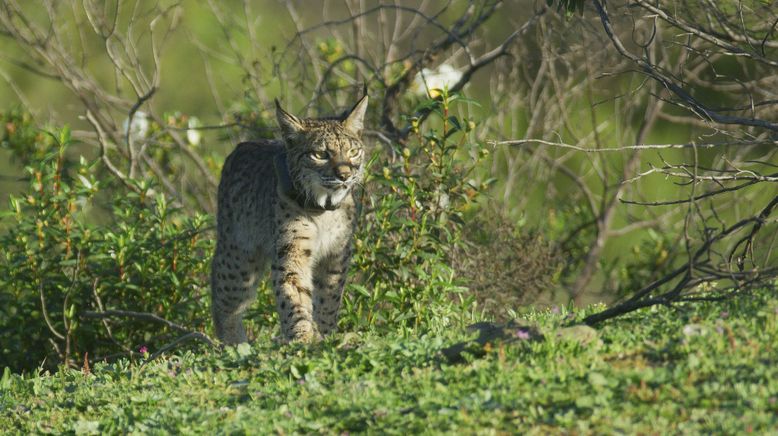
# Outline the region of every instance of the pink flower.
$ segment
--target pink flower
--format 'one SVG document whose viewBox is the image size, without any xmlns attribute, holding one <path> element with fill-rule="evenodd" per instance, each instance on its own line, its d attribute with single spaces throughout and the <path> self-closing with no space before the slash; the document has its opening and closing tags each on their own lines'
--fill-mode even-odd
<svg viewBox="0 0 778 436">
<path fill-rule="evenodd" d="M 144 345 L 143 345 L 139 348 L 138 352 L 141 354 L 145 354 L 144 355 L 148 353 L 148 348 Z"/>
<path fill-rule="evenodd" d="M 530 332 L 524 329 L 518 329 L 515 334 L 516 337 L 521 340 L 526 340 L 530 339 Z"/>
</svg>

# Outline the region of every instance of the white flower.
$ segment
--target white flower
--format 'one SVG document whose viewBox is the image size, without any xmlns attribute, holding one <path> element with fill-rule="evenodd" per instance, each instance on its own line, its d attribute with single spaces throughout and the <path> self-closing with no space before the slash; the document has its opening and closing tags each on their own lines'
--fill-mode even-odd
<svg viewBox="0 0 778 436">
<path fill-rule="evenodd" d="M 707 330 L 705 326 L 699 324 L 691 323 L 693 324 L 688 324 L 683 327 L 682 331 L 683 335 L 687 337 L 696 336 L 702 336 L 706 334 Z"/>
<path fill-rule="evenodd" d="M 123 125 L 123 130 L 126 136 L 129 128 L 130 138 L 134 141 L 138 141 L 147 137 L 150 125 L 148 117 L 146 113 L 142 111 L 136 111 L 133 116 L 131 124 L 129 118 L 124 120 Z"/>
<path fill-rule="evenodd" d="M 415 94 L 423 96 L 428 94 L 428 90 L 431 97 L 435 97 L 440 94 L 440 90 L 445 88 L 454 86 L 462 77 L 464 73 L 445 63 L 438 66 L 437 70 L 432 70 L 425 68 L 415 76 L 414 81 L 411 87 L 411 91 Z"/>
<path fill-rule="evenodd" d="M 448 194 L 444 192 L 439 193 L 438 203 L 438 207 L 441 209 L 447 209 L 450 203 L 450 199 Z"/>
<path fill-rule="evenodd" d="M 187 139 L 190 144 L 196 146 L 200 144 L 201 138 L 201 131 L 196 129 L 201 126 L 200 120 L 193 116 L 188 119 L 188 126 L 190 128 L 186 131 L 186 135 Z"/>
</svg>

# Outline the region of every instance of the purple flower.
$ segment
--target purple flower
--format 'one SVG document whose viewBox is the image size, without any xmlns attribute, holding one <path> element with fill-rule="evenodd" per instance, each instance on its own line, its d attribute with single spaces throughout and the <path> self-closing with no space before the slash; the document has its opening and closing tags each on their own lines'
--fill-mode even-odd
<svg viewBox="0 0 778 436">
<path fill-rule="evenodd" d="M 728 318 L 729 314 L 729 312 L 727 311 L 721 311 L 720 314 L 720 318 L 724 319 Z"/>
<path fill-rule="evenodd" d="M 530 339 L 530 332 L 524 329 L 518 329 L 515 334 L 516 337 L 521 340 L 526 340 Z"/>
<path fill-rule="evenodd" d="M 148 353 L 148 348 L 144 345 L 143 345 L 139 348 L 138 352 L 141 354 L 145 354 L 144 355 Z"/>
<path fill-rule="evenodd" d="M 561 309 L 556 305 L 555 305 L 550 309 L 551 313 L 555 314 L 559 314 L 561 313 Z"/>
</svg>

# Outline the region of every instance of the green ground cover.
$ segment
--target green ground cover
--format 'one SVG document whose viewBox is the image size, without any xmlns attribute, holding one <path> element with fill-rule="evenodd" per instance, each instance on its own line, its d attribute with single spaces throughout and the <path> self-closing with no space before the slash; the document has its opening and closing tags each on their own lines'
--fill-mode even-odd
<svg viewBox="0 0 778 436">
<path fill-rule="evenodd" d="M 545 340 L 533 341 L 519 331 L 509 344 L 497 340 L 466 355 L 464 363 L 450 363 L 440 351 L 457 342 L 473 338 L 464 328 L 420 335 L 382 332 L 346 333 L 313 347 L 273 345 L 268 335 L 255 343 L 217 352 L 201 349 L 174 353 L 144 364 L 142 360 L 93 364 L 89 374 L 74 370 L 21 377 L 6 370 L 0 382 L 0 433 L 250 433 L 486 433 L 517 432 L 533 434 L 564 433 L 584 434 L 622 432 L 648 434 L 778 432 L 778 299 L 775 290 L 766 290 L 731 301 L 649 309 L 608 322 L 598 328 L 598 337 L 584 345 L 574 337 L 558 338 L 555 332 L 567 321 L 584 313 L 529 312 L 522 317 L 545 334 Z"/>
</svg>

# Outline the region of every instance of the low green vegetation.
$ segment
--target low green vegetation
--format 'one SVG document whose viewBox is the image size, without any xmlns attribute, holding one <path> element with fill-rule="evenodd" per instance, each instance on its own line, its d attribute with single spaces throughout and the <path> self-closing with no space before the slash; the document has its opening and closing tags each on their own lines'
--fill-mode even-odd
<svg viewBox="0 0 778 436">
<path fill-rule="evenodd" d="M 23 433 L 240 433 L 410 433 L 429 432 L 474 433 L 511 432 L 543 434 L 572 432 L 583 434 L 622 432 L 643 434 L 770 433 L 778 431 L 778 300 L 775 290 L 766 290 L 726 302 L 709 302 L 643 310 L 603 324 L 595 337 L 557 336 L 562 326 L 586 314 L 582 311 L 568 314 L 565 309 L 519 314 L 520 323 L 536 327 L 546 338 L 538 341 L 517 327 L 515 338 L 491 341 L 476 351 L 470 342 L 462 363 L 450 363 L 440 350 L 474 337 L 462 327 L 416 335 L 387 332 L 342 333 L 314 347 L 274 345 L 267 329 L 255 343 L 219 351 L 203 349 L 175 352 L 147 362 L 143 358 L 91 364 L 91 368 L 21 376 L 6 371 L 0 382 L 0 431 Z"/>
</svg>

